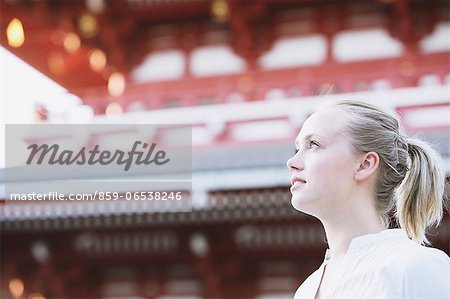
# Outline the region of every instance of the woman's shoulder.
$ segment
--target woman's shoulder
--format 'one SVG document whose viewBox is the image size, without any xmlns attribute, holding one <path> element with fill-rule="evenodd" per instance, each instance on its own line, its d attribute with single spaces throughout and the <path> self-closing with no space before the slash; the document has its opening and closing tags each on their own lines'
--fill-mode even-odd
<svg viewBox="0 0 450 299">
<path fill-rule="evenodd" d="M 411 247 L 412 251 L 404 253 L 405 257 L 406 257 L 403 261 L 405 267 L 406 273 L 410 275 L 423 276 L 426 271 L 440 272 L 436 270 L 440 270 L 443 271 L 447 274 L 446 278 L 450 277 L 450 257 L 444 252 L 438 249 L 429 247 L 422 246 L 417 244 L 417 246 Z"/>
<path fill-rule="evenodd" d="M 444 252 L 435 248 L 423 246 L 411 240 L 404 234 L 399 231 L 394 231 L 388 238 L 380 238 L 366 247 L 362 247 L 351 260 L 352 269 L 358 272 L 357 277 L 364 275 L 369 279 L 374 279 L 382 284 L 393 293 L 403 294 L 398 298 L 450 298 L 450 284 L 447 283 L 450 276 L 450 257 Z M 438 293 L 432 296 L 426 294 L 432 290 Z"/>
<path fill-rule="evenodd" d="M 409 257 L 405 266 L 405 270 L 403 274 L 402 287 L 405 298 L 428 298 L 433 299 L 446 298 L 450 298 L 450 286 L 449 282 L 450 272 L 450 259 L 448 255 L 442 251 L 434 248 L 422 247 Z"/>
<path fill-rule="evenodd" d="M 446 253 L 438 249 L 421 245 L 405 237 L 397 240 L 395 242 L 391 242 L 383 247 L 383 256 L 381 263 L 384 261 L 389 268 L 396 265 L 401 272 L 416 268 L 425 267 L 450 267 L 450 258 Z"/>
<path fill-rule="evenodd" d="M 388 260 L 387 268 L 396 273 L 397 278 L 396 281 L 401 284 L 401 290 L 402 298 L 429 298 L 431 299 L 450 298 L 450 285 L 448 282 L 450 275 L 450 258 L 446 253 L 438 249 L 420 245 L 412 240 L 407 239 L 397 243 L 395 248 L 392 248 L 392 252 Z"/>
<path fill-rule="evenodd" d="M 405 239 L 400 242 L 396 244 L 392 251 L 393 258 L 394 258 L 400 263 L 404 263 L 408 267 L 414 267 L 414 264 L 418 266 L 422 263 L 441 263 L 448 266 L 450 265 L 450 259 L 448 255 L 444 252 L 438 249 L 421 245 L 409 239 Z"/>
</svg>

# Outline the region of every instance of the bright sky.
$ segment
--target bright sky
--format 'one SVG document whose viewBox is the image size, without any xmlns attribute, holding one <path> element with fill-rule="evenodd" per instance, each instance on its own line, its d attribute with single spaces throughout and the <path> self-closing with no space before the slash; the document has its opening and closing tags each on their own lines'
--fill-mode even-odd
<svg viewBox="0 0 450 299">
<path fill-rule="evenodd" d="M 35 103 L 40 103 L 56 107 L 75 105 L 73 96 L 69 97 L 66 90 L 12 54 L 4 48 L 0 47 L 0 168 L 5 166 L 5 124 L 31 124 L 36 122 Z"/>
</svg>

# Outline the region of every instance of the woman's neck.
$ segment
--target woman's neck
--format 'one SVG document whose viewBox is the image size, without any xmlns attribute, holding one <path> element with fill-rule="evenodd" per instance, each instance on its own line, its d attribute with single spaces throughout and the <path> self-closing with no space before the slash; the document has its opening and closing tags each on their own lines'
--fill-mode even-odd
<svg viewBox="0 0 450 299">
<path fill-rule="evenodd" d="M 366 204 L 360 202 L 356 206 L 348 207 L 341 211 L 337 211 L 325 219 L 320 219 L 324 227 L 330 251 L 330 260 L 338 260 L 345 256 L 351 241 L 355 238 L 359 236 L 381 232 L 385 229 L 378 215 L 372 205 Z"/>
</svg>

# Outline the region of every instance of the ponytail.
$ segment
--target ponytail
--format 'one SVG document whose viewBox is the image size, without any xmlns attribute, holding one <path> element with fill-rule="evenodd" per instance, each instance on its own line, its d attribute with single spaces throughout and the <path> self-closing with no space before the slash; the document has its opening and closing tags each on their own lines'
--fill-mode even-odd
<svg viewBox="0 0 450 299">
<path fill-rule="evenodd" d="M 445 173 L 441 167 L 442 163 L 438 154 L 431 147 L 421 140 L 414 138 L 410 138 L 406 140 L 408 147 L 408 152 L 410 160 L 409 167 L 405 177 L 399 186 L 396 191 L 396 217 L 401 228 L 405 230 L 411 239 L 421 244 L 430 244 L 425 235 L 428 227 L 433 225 L 438 226 L 442 218 L 443 212 L 443 199 L 445 177 Z"/>
</svg>

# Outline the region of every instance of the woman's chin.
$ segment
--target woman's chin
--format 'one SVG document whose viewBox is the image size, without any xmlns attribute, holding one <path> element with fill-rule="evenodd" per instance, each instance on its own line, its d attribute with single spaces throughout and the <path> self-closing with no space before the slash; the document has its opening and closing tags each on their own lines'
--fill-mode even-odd
<svg viewBox="0 0 450 299">
<path fill-rule="evenodd" d="M 291 199 L 291 205 L 297 210 L 301 212 L 308 213 L 308 207 L 311 208 L 311 201 L 305 198 L 301 198 L 298 196 L 293 195 Z"/>
</svg>

